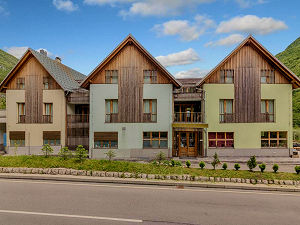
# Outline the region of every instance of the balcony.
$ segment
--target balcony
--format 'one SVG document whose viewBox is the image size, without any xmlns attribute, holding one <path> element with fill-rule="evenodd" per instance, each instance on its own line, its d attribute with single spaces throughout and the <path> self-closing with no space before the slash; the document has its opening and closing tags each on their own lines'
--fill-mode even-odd
<svg viewBox="0 0 300 225">
<path fill-rule="evenodd" d="M 197 88 L 193 87 L 189 88 L 183 88 L 185 87 L 178 89 L 176 89 L 173 91 L 174 101 L 199 101 L 204 100 L 205 94 L 204 90 L 202 89 Z"/>
<path fill-rule="evenodd" d="M 77 92 L 71 93 L 67 96 L 67 102 L 71 104 L 89 104 L 89 93 L 88 91 L 84 91 L 82 90 Z"/>
<path fill-rule="evenodd" d="M 203 113 L 201 112 L 175 112 L 174 115 L 173 122 L 180 123 L 204 123 Z"/>
<path fill-rule="evenodd" d="M 40 118 L 38 122 L 34 122 L 36 123 L 53 123 L 53 116 L 51 115 L 42 115 L 42 119 L 41 122 L 40 122 Z M 18 118 L 18 123 L 34 123 L 32 122 L 30 122 L 26 121 L 26 115 L 19 115 Z"/>
<path fill-rule="evenodd" d="M 71 115 L 67 115 L 67 127 L 70 128 L 88 128 L 89 126 L 89 115 L 85 114 L 75 114 Z"/>
</svg>

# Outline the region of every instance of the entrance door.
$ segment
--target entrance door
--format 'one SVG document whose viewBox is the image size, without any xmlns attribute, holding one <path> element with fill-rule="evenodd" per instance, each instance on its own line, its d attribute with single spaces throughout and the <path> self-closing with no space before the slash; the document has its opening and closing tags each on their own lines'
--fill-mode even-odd
<svg viewBox="0 0 300 225">
<path fill-rule="evenodd" d="M 179 157 L 196 157 L 197 155 L 197 132 L 180 132 L 179 135 L 179 147 L 178 145 L 179 151 Z"/>
</svg>

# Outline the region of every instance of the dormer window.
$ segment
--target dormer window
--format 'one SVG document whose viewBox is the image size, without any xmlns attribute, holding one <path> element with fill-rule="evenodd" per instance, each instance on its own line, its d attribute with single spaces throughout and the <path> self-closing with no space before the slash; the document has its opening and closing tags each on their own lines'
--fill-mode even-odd
<svg viewBox="0 0 300 225">
<path fill-rule="evenodd" d="M 234 70 L 228 69 L 224 70 L 220 70 L 220 83 L 231 84 L 234 82 Z"/>
</svg>

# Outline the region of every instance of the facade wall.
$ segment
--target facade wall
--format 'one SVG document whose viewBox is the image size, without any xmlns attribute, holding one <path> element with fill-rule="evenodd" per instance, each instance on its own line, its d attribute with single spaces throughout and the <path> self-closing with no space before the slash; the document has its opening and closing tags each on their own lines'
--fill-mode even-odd
<svg viewBox="0 0 300 225">
<path fill-rule="evenodd" d="M 208 148 L 207 155 L 210 156 L 217 152 L 221 156 L 247 156 L 251 155 L 276 156 L 289 156 L 289 149 L 261 149 L 261 131 L 288 131 L 288 148 L 292 148 L 293 135 L 292 122 L 292 84 L 261 84 L 261 99 L 275 99 L 275 123 L 219 123 L 219 99 L 234 99 L 234 84 L 204 84 L 203 87 L 206 93 L 206 100 L 205 109 L 206 121 L 208 124 L 207 132 L 234 132 L 234 149 L 222 149 Z"/>
<path fill-rule="evenodd" d="M 43 131 L 61 131 L 61 145 L 64 146 L 65 144 L 65 124 L 66 102 L 64 92 L 63 90 L 43 90 L 43 103 L 53 103 L 53 123 L 48 124 L 40 123 L 30 124 L 22 123 L 18 123 L 18 114 L 17 103 L 25 102 L 25 90 L 7 90 L 6 94 L 7 106 L 7 148 L 8 152 L 16 147 L 10 146 L 10 142 L 9 131 L 25 131 L 25 148 L 21 148 L 23 153 L 27 151 L 29 147 L 32 148 L 31 154 L 36 154 L 40 153 L 41 146 L 43 145 Z"/>
<path fill-rule="evenodd" d="M 157 99 L 157 123 L 105 123 L 105 99 L 118 99 L 118 84 L 91 84 L 90 89 L 90 157 L 95 158 L 105 158 L 106 156 L 107 149 L 94 149 L 94 132 L 118 132 L 118 149 L 116 150 L 117 158 L 152 158 L 161 151 L 165 151 L 166 155 L 171 156 L 172 140 L 172 84 L 144 84 L 143 89 L 143 99 Z M 168 149 L 143 149 L 143 131 L 168 131 Z"/>
</svg>

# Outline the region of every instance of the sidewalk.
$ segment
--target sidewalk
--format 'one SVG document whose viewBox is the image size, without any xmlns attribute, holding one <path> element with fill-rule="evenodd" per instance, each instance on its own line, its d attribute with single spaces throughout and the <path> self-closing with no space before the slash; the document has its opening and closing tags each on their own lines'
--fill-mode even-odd
<svg viewBox="0 0 300 225">
<path fill-rule="evenodd" d="M 10 173 L 11 174 L 0 173 L 0 179 L 15 179 L 42 181 L 55 181 L 78 182 L 85 182 L 97 184 L 108 184 L 106 183 L 115 184 L 147 185 L 166 186 L 172 186 L 175 188 L 184 189 L 185 187 L 202 188 L 210 188 L 233 189 L 247 190 L 266 191 L 293 192 L 300 192 L 300 186 L 284 185 L 279 185 L 271 184 L 273 185 L 259 184 L 238 183 L 224 182 L 220 183 L 216 182 L 182 181 L 162 180 L 146 179 L 138 178 L 140 179 L 130 178 L 101 177 L 85 176 L 61 175 L 32 174 Z"/>
</svg>

